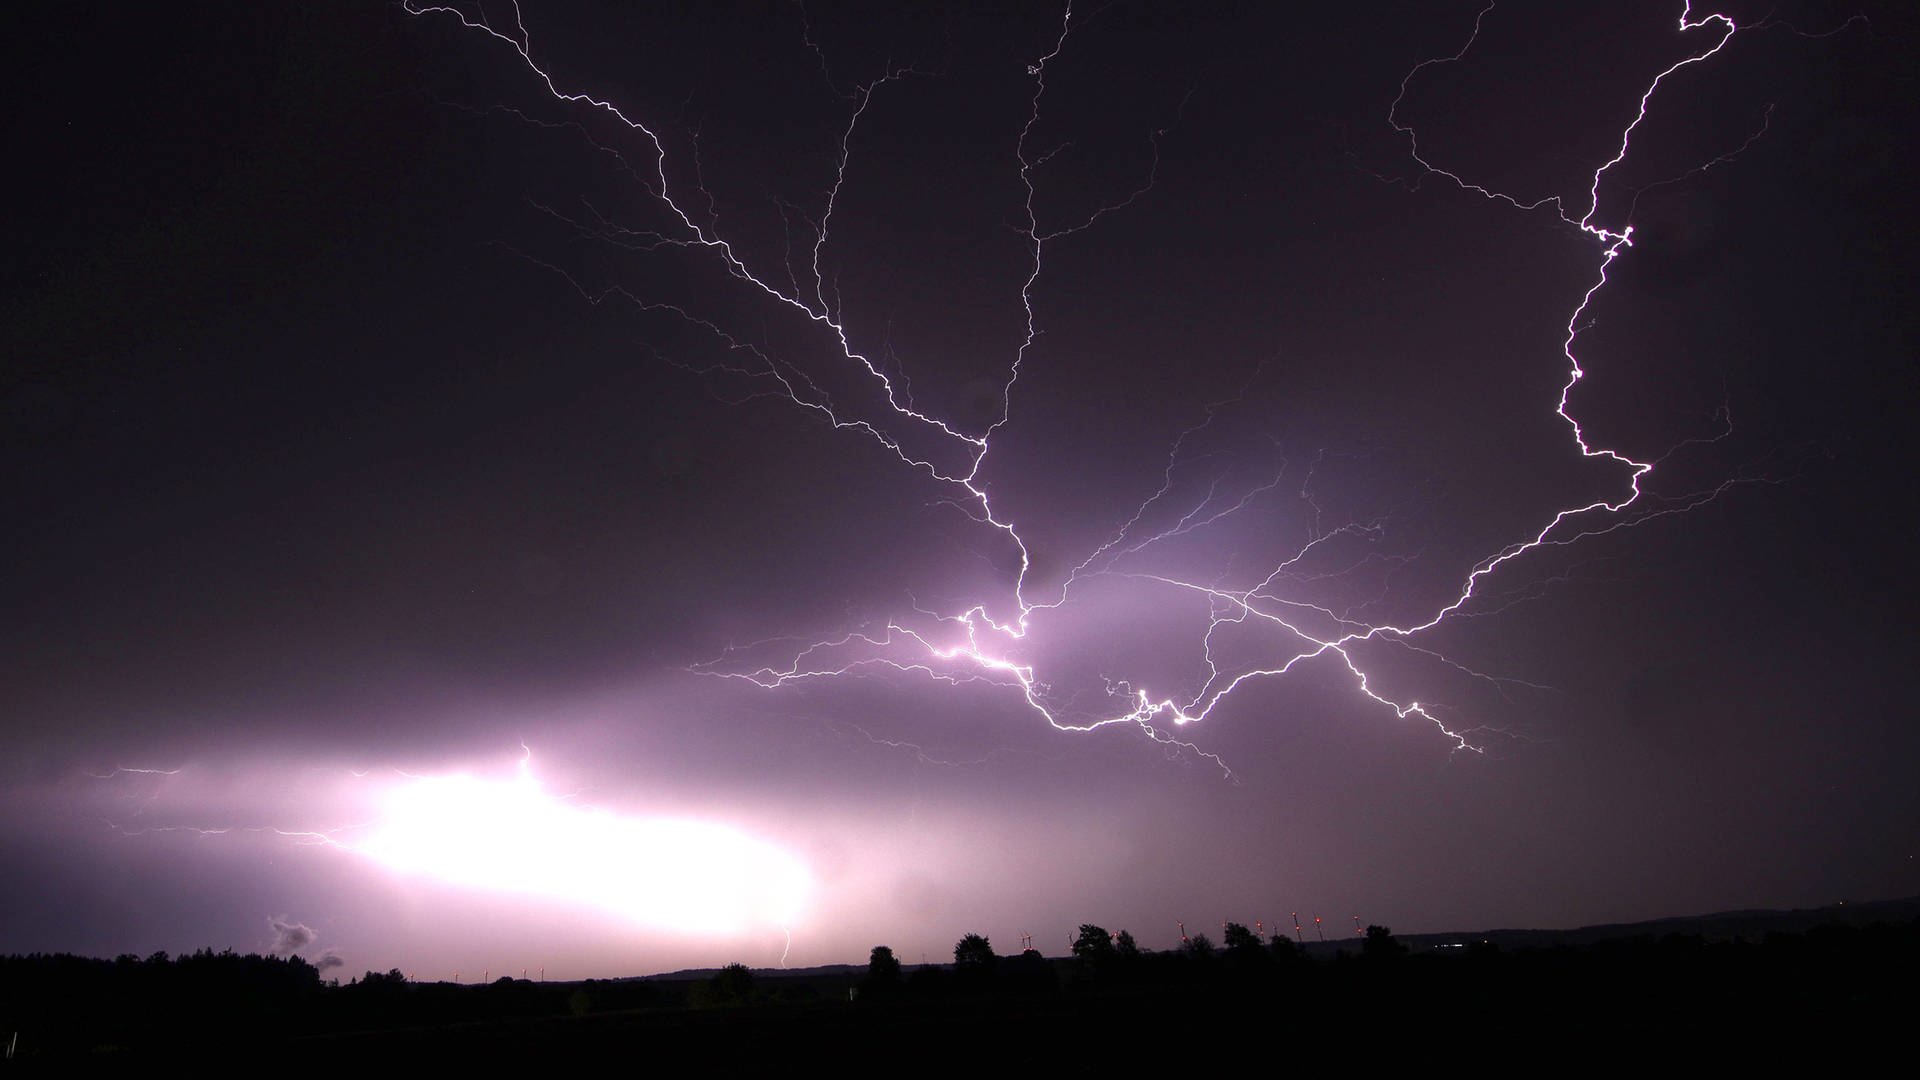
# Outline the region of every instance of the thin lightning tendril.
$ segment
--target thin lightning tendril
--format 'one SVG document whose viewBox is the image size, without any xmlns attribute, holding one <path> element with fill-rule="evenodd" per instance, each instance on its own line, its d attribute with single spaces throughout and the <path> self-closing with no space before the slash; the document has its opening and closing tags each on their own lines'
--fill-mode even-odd
<svg viewBox="0 0 1920 1080">
<path fill-rule="evenodd" d="M 1532 551 L 1566 545 L 1697 507 L 1752 477 L 1737 477 L 1692 495 L 1663 500 L 1643 487 L 1657 464 L 1593 442 L 1570 407 L 1574 387 L 1588 374 L 1574 348 L 1615 261 L 1633 244 L 1634 227 L 1600 222 L 1601 185 L 1626 156 L 1655 96 L 1670 77 L 1721 52 L 1738 32 L 1733 19 L 1720 13 L 1695 17 L 1689 0 L 1677 21 L 1680 34 L 1711 34 L 1711 43 L 1664 69 L 1647 84 L 1612 156 L 1594 170 L 1577 215 L 1558 194 L 1530 201 L 1480 185 L 1431 161 L 1400 111 L 1416 78 L 1429 68 L 1461 62 L 1476 44 L 1493 3 L 1479 10 L 1465 43 L 1454 53 L 1421 61 L 1405 75 L 1385 117 L 1423 173 L 1522 212 L 1550 210 L 1599 248 L 1595 274 L 1566 319 L 1561 349 L 1568 372 L 1554 408 L 1583 458 L 1607 461 L 1626 473 L 1621 494 L 1559 509 L 1539 529 L 1473 564 L 1451 599 L 1423 620 L 1398 625 L 1357 620 L 1358 604 L 1339 611 L 1282 595 L 1282 585 L 1307 579 L 1302 560 L 1339 537 L 1378 535 L 1382 522 L 1353 523 L 1321 533 L 1309 475 L 1299 498 L 1313 510 L 1313 538 L 1246 588 L 1118 569 L 1124 557 L 1227 519 L 1278 487 L 1287 469 L 1236 497 L 1220 498 L 1217 475 L 1200 499 L 1164 530 L 1136 536 L 1148 513 L 1173 496 L 1184 447 L 1228 401 L 1208 405 L 1205 418 L 1178 436 L 1169 451 L 1163 484 L 1042 599 L 1031 596 L 1032 552 L 1013 522 L 996 511 L 982 476 L 992 437 L 1011 421 L 1017 384 L 1042 330 L 1034 296 L 1050 248 L 1145 199 L 1155 185 L 1164 126 L 1149 133 L 1152 164 L 1128 193 L 1062 225 L 1045 224 L 1036 205 L 1041 170 L 1069 144 L 1037 148 L 1050 65 L 1069 49 L 1077 18 L 1068 2 L 1049 50 L 1026 67 L 1032 90 L 1012 161 L 1025 194 L 1022 236 L 1028 261 L 1019 291 L 1025 330 L 999 387 L 997 416 L 973 433 L 914 405 L 898 358 L 885 367 L 854 348 L 822 262 L 852 157 L 856 131 L 876 95 L 921 72 L 899 67 L 848 91 L 835 82 L 809 24 L 803 35 L 835 95 L 851 105 L 837 139 L 835 174 L 817 219 L 782 202 L 780 211 L 806 220 L 813 240 L 797 271 L 791 245 L 781 270 L 788 284 L 756 273 L 719 229 L 711 194 L 699 185 L 697 156 L 691 167 L 708 212 L 698 221 L 669 177 L 667 147 L 656 131 L 607 100 L 569 90 L 538 60 L 516 2 L 510 31 L 457 7 L 404 0 L 410 15 L 447 17 L 508 47 L 555 101 L 596 111 L 629 129 L 654 155 L 646 173 L 589 136 L 590 144 L 636 177 L 677 222 L 678 236 L 621 228 L 588 207 L 589 221 L 539 207 L 579 233 L 642 252 L 671 247 L 709 251 L 729 275 L 824 329 L 844 359 L 871 380 L 888 410 L 878 421 L 843 413 L 807 374 L 681 307 L 637 297 L 617 285 L 595 292 L 558 267 L 530 258 L 565 279 L 594 305 L 616 297 L 646 311 L 671 313 L 709 332 L 748 367 L 722 363 L 711 369 L 771 380 L 781 394 L 832 423 L 874 439 L 903 462 L 953 490 L 949 503 L 1004 539 L 1020 557 L 1007 612 L 997 618 L 983 601 L 953 615 L 914 609 L 932 622 L 921 629 L 890 619 L 879 632 L 853 632 L 803 645 L 786 664 L 728 668 L 734 649 L 695 670 L 768 687 L 882 670 L 955 684 L 978 682 L 1005 686 L 1057 731 L 1082 733 L 1129 724 L 1157 742 L 1226 765 L 1166 730 L 1203 720 L 1244 684 L 1283 677 L 1322 657 L 1345 666 L 1360 693 L 1402 718 L 1416 716 L 1430 723 L 1460 750 L 1485 751 L 1423 703 L 1388 695 L 1355 656 L 1356 646 L 1373 643 L 1405 647 L 1500 687 L 1530 684 L 1471 670 L 1410 641 L 1450 620 L 1486 615 L 1537 595 L 1547 583 L 1501 598 L 1491 610 L 1468 610 L 1491 577 Z M 1064 606 L 1076 584 L 1094 577 L 1136 582 L 1203 600 L 1209 607 L 1204 679 L 1185 697 L 1158 695 L 1111 678 L 1106 689 L 1119 711 L 1068 715 L 1033 668 L 1008 654 L 1034 627 L 1035 615 Z M 1245 624 L 1266 626 L 1294 644 L 1279 659 L 1238 672 L 1223 671 L 1213 655 L 1216 631 Z M 898 427 L 956 451 L 965 467 L 942 466 L 940 453 L 913 450 Z M 1659 184 L 1670 183 L 1729 161 L 1765 132 L 1765 122 L 1744 145 Z"/>
</svg>

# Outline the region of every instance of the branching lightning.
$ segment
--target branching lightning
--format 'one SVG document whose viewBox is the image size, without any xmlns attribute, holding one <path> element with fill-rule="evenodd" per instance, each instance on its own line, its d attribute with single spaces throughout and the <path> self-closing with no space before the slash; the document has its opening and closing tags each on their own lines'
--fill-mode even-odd
<svg viewBox="0 0 1920 1080">
<path fill-rule="evenodd" d="M 1560 547 L 1697 507 L 1749 478 L 1738 477 L 1689 495 L 1659 498 L 1644 485 L 1662 458 L 1644 460 L 1592 440 L 1571 405 L 1574 389 L 1588 373 L 1575 346 L 1613 266 L 1634 244 L 1634 225 L 1602 220 L 1602 190 L 1670 79 L 1724 51 L 1739 31 L 1731 17 L 1682 9 L 1676 31 L 1701 46 L 1651 78 L 1609 158 L 1592 170 L 1583 207 L 1569 207 L 1559 194 L 1530 200 L 1487 187 L 1437 163 L 1400 112 L 1423 71 L 1467 59 L 1495 5 L 1483 7 L 1457 51 L 1422 61 L 1405 74 L 1385 118 L 1421 172 L 1520 213 L 1549 212 L 1593 244 L 1593 276 L 1565 319 L 1561 353 L 1567 375 L 1553 406 L 1580 456 L 1619 470 L 1616 494 L 1562 506 L 1532 531 L 1475 562 L 1443 603 L 1409 622 L 1374 622 L 1361 617 L 1366 602 L 1341 608 L 1304 599 L 1296 586 L 1315 575 L 1306 561 L 1335 540 L 1373 535 L 1379 521 L 1319 528 L 1311 467 L 1297 497 L 1314 511 L 1312 537 L 1288 556 L 1239 584 L 1130 569 L 1131 557 L 1169 540 L 1213 527 L 1280 489 L 1287 469 L 1243 490 L 1222 492 L 1218 477 L 1192 505 L 1177 508 L 1176 470 L 1193 464 L 1186 442 L 1213 421 L 1213 410 L 1177 438 L 1167 454 L 1164 483 L 1053 586 L 1036 584 L 1030 547 L 1015 522 L 996 506 L 981 475 L 996 435 L 1008 424 L 1043 321 L 1035 294 L 1052 248 L 1151 197 L 1160 165 L 1161 141 L 1180 121 L 1146 132 L 1152 163 L 1125 193 L 1063 223 L 1046 221 L 1036 205 L 1043 171 L 1062 147 L 1037 146 L 1053 63 L 1072 47 L 1079 16 L 1068 2 L 1048 49 L 1025 68 L 1031 89 L 1009 167 L 1025 191 L 1020 230 L 1027 262 L 1018 293 L 1025 334 L 1007 361 L 994 417 L 976 430 L 915 405 L 901 364 L 879 362 L 855 348 L 823 263 L 862 120 L 877 95 L 924 73 L 900 67 L 850 89 L 835 80 L 810 26 L 800 45 L 815 53 L 829 85 L 849 106 L 838 137 L 835 175 L 816 213 L 781 205 L 811 231 L 811 245 L 772 269 L 752 267 L 720 227 L 713 196 L 698 185 L 688 192 L 669 179 L 669 150 L 656 130 L 611 101 L 568 88 L 538 59 L 517 3 L 509 23 L 499 24 L 477 9 L 404 0 L 409 14 L 451 21 L 505 50 L 562 106 L 592 111 L 623 126 L 652 160 L 636 167 L 618 150 L 593 141 L 594 150 L 613 156 L 666 211 L 674 234 L 623 227 L 590 208 L 585 218 L 539 208 L 585 236 L 641 253 L 671 247 L 705 253 L 742 286 L 805 316 L 882 403 L 871 416 L 843 406 L 803 371 L 692 311 L 615 287 L 596 290 L 545 261 L 595 305 L 613 298 L 678 317 L 712 335 L 739 364 L 724 369 L 754 379 L 839 428 L 868 437 L 941 488 L 947 500 L 1019 557 L 1005 596 L 942 613 L 913 606 L 913 616 L 799 645 L 774 664 L 740 662 L 749 650 L 732 650 L 697 670 L 766 687 L 882 671 L 956 684 L 978 682 L 1003 687 L 1055 730 L 1081 734 L 1117 725 L 1226 766 L 1172 732 L 1208 718 L 1243 686 L 1287 676 L 1314 662 L 1339 664 L 1360 693 L 1399 718 L 1419 717 L 1462 751 L 1483 752 L 1473 731 L 1445 720 L 1438 707 L 1384 690 L 1355 647 L 1372 643 L 1410 649 L 1500 687 L 1521 683 L 1459 665 L 1416 641 L 1447 622 L 1493 613 L 1537 595 L 1547 582 L 1499 593 L 1487 583 L 1537 549 Z M 1097 578 L 1140 588 L 1170 604 L 1198 602 L 1209 614 L 1198 645 L 1205 662 L 1198 688 L 1176 695 L 1110 678 L 1098 709 L 1059 699 L 1021 648 L 1080 585 Z M 1216 637 L 1237 626 L 1263 629 L 1281 642 L 1264 662 L 1235 666 L 1216 659 Z M 1729 162 L 1765 131 L 1764 123 L 1744 145 L 1705 162 L 1677 179 Z M 1149 529 L 1150 517 L 1172 513 L 1172 525 Z M 674 168 L 699 177 L 698 160 Z"/>
</svg>

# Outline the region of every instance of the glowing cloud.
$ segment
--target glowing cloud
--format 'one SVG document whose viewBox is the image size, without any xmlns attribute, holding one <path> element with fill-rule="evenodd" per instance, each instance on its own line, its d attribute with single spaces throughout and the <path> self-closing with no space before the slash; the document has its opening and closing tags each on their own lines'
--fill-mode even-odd
<svg viewBox="0 0 1920 1080">
<path fill-rule="evenodd" d="M 340 845 L 407 874 L 423 875 L 461 887 L 538 896 L 608 910 L 641 924 L 700 934 L 730 934 L 756 927 L 788 927 L 800 914 L 812 881 L 803 863 L 785 851 L 726 826 L 690 820 L 624 817 L 606 810 L 583 807 L 545 792 L 523 768 L 518 778 L 504 781 L 457 775 L 415 779 L 390 789 L 383 800 L 381 818 L 362 841 Z"/>
</svg>

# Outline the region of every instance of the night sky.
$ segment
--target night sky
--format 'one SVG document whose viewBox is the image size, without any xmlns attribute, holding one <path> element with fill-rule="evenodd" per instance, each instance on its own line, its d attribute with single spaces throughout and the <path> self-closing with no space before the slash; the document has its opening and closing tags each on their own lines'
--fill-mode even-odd
<svg viewBox="0 0 1920 1080">
<path fill-rule="evenodd" d="M 1920 894 L 1910 471 L 1916 16 L 1906 4 L 1728 4 L 1739 30 L 1719 53 L 1663 79 L 1623 161 L 1602 176 L 1593 225 L 1634 234 L 1577 320 L 1581 379 L 1567 405 L 1591 445 L 1655 467 L 1622 512 L 1581 514 L 1485 575 L 1441 623 L 1409 635 L 1458 601 L 1475 567 L 1538 536 L 1559 511 L 1629 498 L 1632 468 L 1583 454 L 1555 407 L 1569 373 L 1563 345 L 1608 244 L 1574 226 L 1654 78 L 1725 36 L 1719 22 L 1680 34 L 1678 4 L 1505 5 L 1476 21 L 1473 3 L 1245 7 L 983 5 L 528 5 L 532 63 L 625 115 L 556 100 L 511 42 L 445 15 L 382 4 L 53 6 L 19 19 L 3 45 L 10 205 L 0 343 L 0 723 L 0 952 L 294 951 L 352 973 L 626 975 L 693 965 L 858 962 L 883 941 L 909 962 L 945 958 L 963 931 L 1060 953 L 1079 922 L 1129 929 L 1155 949 L 1191 930 L 1317 914 L 1413 931 L 1577 924 Z M 1357 633 L 1287 672 L 1213 689 Z M 488 4 L 493 27 L 519 40 L 512 7 Z"/>
</svg>

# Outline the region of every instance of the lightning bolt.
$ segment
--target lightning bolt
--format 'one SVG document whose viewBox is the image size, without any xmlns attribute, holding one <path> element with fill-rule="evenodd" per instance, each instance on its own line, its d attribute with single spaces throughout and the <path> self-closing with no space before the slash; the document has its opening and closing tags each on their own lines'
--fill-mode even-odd
<svg viewBox="0 0 1920 1080">
<path fill-rule="evenodd" d="M 569 88 L 538 59 L 517 2 L 509 24 L 497 24 L 478 9 L 403 0 L 408 14 L 453 22 L 508 53 L 558 105 L 599 115 L 636 142 L 647 161 L 641 165 L 589 136 L 596 151 L 612 155 L 666 213 L 668 232 L 622 227 L 591 208 L 582 218 L 539 207 L 582 235 L 639 253 L 673 247 L 703 254 L 750 293 L 804 316 L 872 396 L 865 406 L 841 402 L 806 371 L 683 306 L 635 295 L 618 286 L 594 290 L 560 267 L 523 255 L 568 281 L 593 305 L 615 300 L 679 318 L 714 337 L 729 358 L 707 368 L 745 377 L 844 430 L 875 442 L 940 488 L 946 501 L 1019 558 L 1005 596 L 942 612 L 912 604 L 912 616 L 800 644 L 768 664 L 744 660 L 758 648 L 731 649 L 695 670 L 768 688 L 875 672 L 1001 687 L 1054 730 L 1080 734 L 1117 726 L 1228 768 L 1175 732 L 1210 717 L 1244 685 L 1282 678 L 1316 662 L 1343 667 L 1360 695 L 1402 719 L 1416 717 L 1432 725 L 1457 751 L 1485 752 L 1474 732 L 1443 719 L 1441 707 L 1388 692 L 1362 661 L 1363 645 L 1412 650 L 1500 687 L 1521 682 L 1457 664 L 1416 641 L 1449 621 L 1490 614 L 1538 595 L 1550 582 L 1489 597 L 1489 582 L 1527 556 L 1693 509 L 1756 477 L 1738 476 L 1682 497 L 1651 494 L 1646 481 L 1666 455 L 1646 461 L 1591 439 L 1573 408 L 1574 389 L 1587 374 L 1576 345 L 1613 266 L 1635 245 L 1631 205 L 1617 224 L 1601 215 L 1602 188 L 1629 154 L 1634 135 L 1673 76 L 1722 53 L 1740 30 L 1730 16 L 1682 7 L 1675 32 L 1700 45 L 1646 83 L 1610 157 L 1593 169 L 1579 206 L 1555 194 L 1531 200 L 1481 185 L 1436 161 L 1400 112 L 1422 73 L 1467 59 L 1495 5 L 1485 5 L 1457 51 L 1421 61 L 1404 75 L 1385 119 L 1424 176 L 1525 214 L 1548 213 L 1591 243 L 1595 268 L 1565 320 L 1560 353 L 1567 374 L 1552 408 L 1580 456 L 1618 471 L 1616 494 L 1561 506 L 1520 537 L 1479 559 L 1426 616 L 1391 624 L 1359 617 L 1373 600 L 1340 608 L 1304 599 L 1300 585 L 1330 575 L 1313 564 L 1342 542 L 1375 538 L 1385 521 L 1352 522 L 1322 531 L 1310 466 L 1297 496 L 1312 512 L 1313 535 L 1284 558 L 1239 584 L 1129 568 L 1144 551 L 1226 521 L 1281 489 L 1288 466 L 1243 490 L 1222 492 L 1223 472 L 1184 505 L 1178 477 L 1199 463 L 1186 446 L 1231 401 L 1216 403 L 1169 448 L 1162 485 L 1050 589 L 1034 582 L 1032 550 L 1016 523 L 997 508 L 981 475 L 996 436 L 1010 421 L 1022 374 L 1044 329 L 1035 296 L 1050 250 L 1152 196 L 1163 141 L 1188 104 L 1182 99 L 1172 122 L 1144 133 L 1152 163 L 1124 193 L 1066 221 L 1051 221 L 1037 207 L 1043 172 L 1062 146 L 1039 145 L 1051 71 L 1083 22 L 1070 2 L 1063 9 L 1049 49 L 1025 67 L 1031 89 L 1009 167 L 1025 192 L 1019 229 L 1027 260 L 1018 292 L 1025 333 L 1006 364 L 994 417 L 976 430 L 916 406 L 900 363 L 881 363 L 855 348 L 823 266 L 860 124 L 877 96 L 925 73 L 901 66 L 843 91 L 809 25 L 802 36 L 835 94 L 849 105 L 838 135 L 834 175 L 816 215 L 781 204 L 811 230 L 811 242 L 775 270 L 753 267 L 721 230 L 713 196 L 698 186 L 697 141 L 688 191 L 669 178 L 669 150 L 657 131 L 612 101 Z M 1022 649 L 1079 587 L 1096 579 L 1137 587 L 1175 603 L 1198 602 L 1209 614 L 1198 645 L 1205 665 L 1196 688 L 1175 695 L 1109 677 L 1098 708 L 1061 700 Z M 1239 628 L 1264 630 L 1280 642 L 1266 661 L 1236 667 L 1216 659 L 1216 637 Z M 1765 133 L 1765 122 L 1745 143 L 1661 184 L 1725 164 Z M 1147 525 L 1171 514 L 1171 525 Z"/>
</svg>

